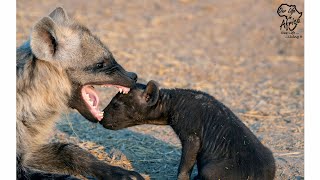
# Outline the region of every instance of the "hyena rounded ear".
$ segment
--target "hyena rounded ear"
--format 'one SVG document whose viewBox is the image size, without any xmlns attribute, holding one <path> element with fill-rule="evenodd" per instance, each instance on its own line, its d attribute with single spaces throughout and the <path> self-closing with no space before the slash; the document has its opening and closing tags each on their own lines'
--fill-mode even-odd
<svg viewBox="0 0 320 180">
<path fill-rule="evenodd" d="M 61 23 L 61 24 L 69 21 L 69 18 L 65 10 L 61 7 L 57 7 L 56 9 L 49 14 L 49 18 L 50 16 L 55 22 L 60 23 Z"/>
<path fill-rule="evenodd" d="M 143 93 L 143 97 L 147 103 L 148 106 L 152 106 L 156 104 L 158 100 L 159 96 L 159 88 L 156 82 L 152 80 L 150 81 L 149 81 L 146 87 L 146 88 Z"/>
<path fill-rule="evenodd" d="M 47 60 L 52 60 L 57 48 L 58 42 L 57 44 L 56 28 L 57 30 L 56 25 L 54 21 L 49 17 L 45 17 L 40 20 L 40 21 L 36 23 L 32 31 L 30 41 L 31 49 L 33 53 L 38 59 Z"/>
</svg>

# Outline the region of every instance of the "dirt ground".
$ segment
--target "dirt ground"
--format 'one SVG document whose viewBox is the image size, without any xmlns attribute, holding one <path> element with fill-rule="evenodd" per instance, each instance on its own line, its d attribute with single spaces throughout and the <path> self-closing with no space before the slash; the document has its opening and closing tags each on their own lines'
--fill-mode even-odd
<svg viewBox="0 0 320 180">
<path fill-rule="evenodd" d="M 299 39 L 287 39 L 281 33 L 279 27 L 283 19 L 275 13 L 282 2 L 277 0 L 267 1 L 244 0 L 216 1 L 205 0 L 199 1 L 194 0 L 134 1 L 119 0 L 115 1 L 107 0 L 96 1 L 76 0 L 63 1 L 53 0 L 49 1 L 43 0 L 17 0 L 17 46 L 27 39 L 35 22 L 50 12 L 57 6 L 61 6 L 66 9 L 69 15 L 88 27 L 95 34 L 110 48 L 118 62 L 126 69 L 137 73 L 141 82 L 146 82 L 152 79 L 158 81 L 162 88 L 190 88 L 208 92 L 233 110 L 242 120 L 274 154 L 277 166 L 276 179 L 304 179 L 304 34 L 303 15 L 296 29 L 303 37 Z M 181 150 L 180 142 L 169 126 L 162 126 L 144 125 L 117 131 L 103 129 L 99 124 L 93 124 L 87 121 L 75 112 L 64 116 L 58 126 L 57 134 L 51 141 L 69 141 L 74 142 L 87 149 L 99 158 L 111 164 L 138 171 L 151 179 L 176 179 L 177 169 L 179 163 Z M 113 89 L 107 90 L 100 89 L 100 94 L 103 108 L 117 91 Z M 289 0 L 288 4 L 295 4 L 298 10 L 304 12 L 304 2 Z"/>
</svg>

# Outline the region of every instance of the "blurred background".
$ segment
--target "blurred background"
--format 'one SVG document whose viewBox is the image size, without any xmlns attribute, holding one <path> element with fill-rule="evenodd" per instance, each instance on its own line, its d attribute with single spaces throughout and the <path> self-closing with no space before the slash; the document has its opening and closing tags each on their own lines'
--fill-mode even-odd
<svg viewBox="0 0 320 180">
<path fill-rule="evenodd" d="M 277 165 L 276 179 L 304 179 L 304 14 L 303 14 L 295 31 L 303 36 L 298 39 L 294 38 L 290 39 L 281 34 L 280 27 L 283 17 L 278 16 L 277 9 L 284 2 L 277 0 L 268 1 L 244 0 L 217 1 L 205 0 L 175 0 L 151 1 L 141 0 L 133 1 L 119 0 L 115 1 L 107 0 L 68 0 L 63 1 L 53 0 L 17 0 L 17 25 L 16 33 L 17 39 L 17 47 L 29 38 L 32 27 L 38 20 L 47 15 L 58 6 L 64 7 L 70 17 L 85 25 L 107 45 L 117 60 L 126 70 L 136 72 L 140 82 L 146 82 L 152 79 L 157 81 L 162 88 L 189 88 L 204 91 L 214 96 L 236 113 L 240 118 L 274 154 Z M 106 130 L 99 125 L 88 122 L 75 112 L 68 115 L 63 116 L 55 136 L 51 141 L 70 141 L 78 144 L 106 162 L 129 169 L 133 169 L 143 174 L 149 179 L 176 179 L 177 170 L 180 159 L 181 148 L 179 140 L 169 126 L 163 126 L 143 125 L 117 131 Z M 101 90 L 102 106 L 106 106 L 117 90 Z M 296 5 L 299 12 L 304 12 L 304 0 L 290 0 L 285 3 Z"/>
</svg>

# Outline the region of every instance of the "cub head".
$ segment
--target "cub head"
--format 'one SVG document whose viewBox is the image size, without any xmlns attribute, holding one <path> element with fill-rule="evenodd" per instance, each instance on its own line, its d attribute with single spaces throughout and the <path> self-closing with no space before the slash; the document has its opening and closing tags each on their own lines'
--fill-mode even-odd
<svg viewBox="0 0 320 180">
<path fill-rule="evenodd" d="M 157 107 L 157 103 L 159 98 L 159 88 L 155 81 L 149 81 L 147 85 L 140 84 L 136 84 L 136 86 L 127 94 L 123 94 L 119 93 L 113 98 L 109 104 L 104 110 L 104 116 L 100 123 L 106 128 L 115 130 L 141 124 L 145 124 L 149 122 L 148 120 L 155 119 L 160 115 L 154 108 Z"/>
<path fill-rule="evenodd" d="M 134 86 L 138 76 L 134 73 L 125 71 L 116 61 L 109 49 L 100 41 L 98 37 L 92 34 L 88 28 L 70 19 L 64 9 L 60 7 L 58 7 L 46 17 L 43 18 L 36 23 L 31 34 L 30 43 L 31 51 L 37 59 L 47 61 L 53 64 L 57 64 L 65 70 L 72 84 L 72 95 L 70 98 L 68 103 L 69 107 L 77 109 L 85 118 L 93 122 L 101 121 L 103 114 L 99 109 L 99 97 L 94 89 L 93 85 L 107 86 L 114 86 L 120 89 L 124 92 L 129 92 L 130 88 Z"/>
</svg>

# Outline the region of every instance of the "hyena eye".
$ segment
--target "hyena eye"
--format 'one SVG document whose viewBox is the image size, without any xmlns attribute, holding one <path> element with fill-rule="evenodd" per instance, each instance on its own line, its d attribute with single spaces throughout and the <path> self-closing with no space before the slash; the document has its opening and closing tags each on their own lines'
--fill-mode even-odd
<svg viewBox="0 0 320 180">
<path fill-rule="evenodd" d="M 104 63 L 102 61 L 101 63 L 97 63 L 96 66 L 98 68 L 103 68 L 104 67 Z"/>
</svg>

